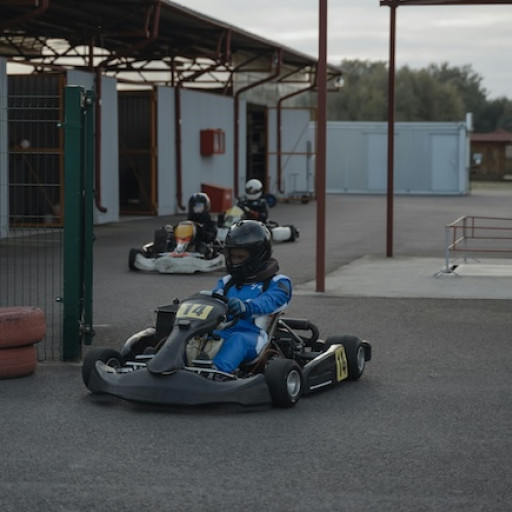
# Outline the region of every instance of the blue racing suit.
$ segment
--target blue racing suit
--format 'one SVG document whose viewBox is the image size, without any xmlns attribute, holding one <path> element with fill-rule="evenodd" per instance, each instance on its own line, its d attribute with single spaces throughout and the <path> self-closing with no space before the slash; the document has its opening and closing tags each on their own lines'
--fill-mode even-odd
<svg viewBox="0 0 512 512">
<path fill-rule="evenodd" d="M 283 310 L 287 307 L 292 295 L 292 284 L 290 279 L 282 274 L 276 274 L 264 281 L 256 281 L 238 285 L 229 286 L 226 294 L 224 289 L 232 278 L 229 274 L 219 279 L 217 286 L 213 291 L 217 293 L 225 295 L 229 298 L 235 297 L 243 301 L 247 309 L 238 322 L 229 328 L 215 332 L 224 339 L 224 343 L 213 361 L 215 365 L 219 370 L 229 373 L 234 372 L 240 363 L 256 358 L 266 345 L 268 338 L 266 330 L 268 326 L 269 315 Z M 268 282 L 268 287 L 264 289 Z"/>
</svg>

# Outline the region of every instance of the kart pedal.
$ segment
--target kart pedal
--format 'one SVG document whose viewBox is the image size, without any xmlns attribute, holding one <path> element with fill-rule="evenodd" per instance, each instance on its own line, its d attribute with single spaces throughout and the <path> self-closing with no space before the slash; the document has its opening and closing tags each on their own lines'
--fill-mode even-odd
<svg viewBox="0 0 512 512">
<path fill-rule="evenodd" d="M 203 368 L 213 368 L 213 363 L 211 360 L 207 359 L 203 359 L 199 358 L 200 359 L 196 359 L 192 360 L 192 362 L 193 366 Z"/>
</svg>

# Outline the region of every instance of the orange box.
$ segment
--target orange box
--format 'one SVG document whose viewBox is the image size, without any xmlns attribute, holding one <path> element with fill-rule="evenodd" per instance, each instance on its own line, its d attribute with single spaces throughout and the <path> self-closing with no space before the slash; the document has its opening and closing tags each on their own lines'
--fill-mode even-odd
<svg viewBox="0 0 512 512">
<path fill-rule="evenodd" d="M 233 206 L 233 193 L 231 188 L 223 187 L 218 186 L 209 184 L 201 184 L 201 191 L 209 196 L 211 203 L 211 211 L 215 213 L 221 213 L 227 210 Z"/>
</svg>

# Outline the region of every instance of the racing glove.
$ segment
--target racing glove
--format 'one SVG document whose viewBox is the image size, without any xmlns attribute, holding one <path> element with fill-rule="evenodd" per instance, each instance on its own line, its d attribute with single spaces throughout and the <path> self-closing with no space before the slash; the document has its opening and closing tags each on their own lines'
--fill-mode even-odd
<svg viewBox="0 0 512 512">
<path fill-rule="evenodd" d="M 228 301 L 228 313 L 234 316 L 238 316 L 240 317 L 245 316 L 250 313 L 248 313 L 248 305 L 239 299 L 237 298 L 230 298 Z"/>
</svg>

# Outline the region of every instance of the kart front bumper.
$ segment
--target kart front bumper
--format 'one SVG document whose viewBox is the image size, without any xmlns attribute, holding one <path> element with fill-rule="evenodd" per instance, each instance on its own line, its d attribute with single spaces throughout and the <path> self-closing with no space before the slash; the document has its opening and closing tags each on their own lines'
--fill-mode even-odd
<svg viewBox="0 0 512 512">
<path fill-rule="evenodd" d="M 142 369 L 131 372 L 121 373 L 106 365 L 99 360 L 92 371 L 86 386 L 94 393 L 106 393 L 130 401 L 164 405 L 195 405 L 225 403 L 232 403 L 246 406 L 272 404 L 272 399 L 263 374 L 258 374 L 248 378 L 225 381 L 213 381 L 186 370 L 178 370 L 170 375 L 152 374 L 146 369 Z"/>
</svg>

